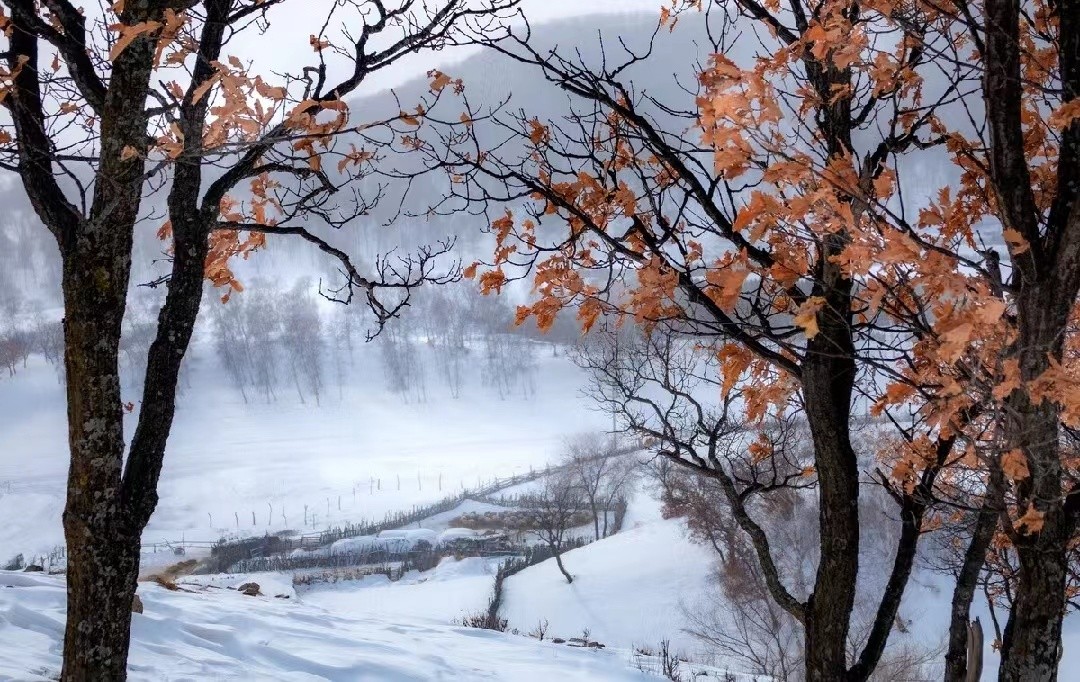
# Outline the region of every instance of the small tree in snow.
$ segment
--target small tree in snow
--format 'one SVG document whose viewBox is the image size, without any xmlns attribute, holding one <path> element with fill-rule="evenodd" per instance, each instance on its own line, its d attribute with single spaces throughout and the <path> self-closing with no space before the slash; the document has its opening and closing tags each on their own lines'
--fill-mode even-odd
<svg viewBox="0 0 1080 682">
<path fill-rule="evenodd" d="M 608 535 L 608 513 L 625 492 L 633 478 L 634 470 L 624 458 L 616 455 L 614 440 L 598 432 L 578 435 L 567 443 L 565 459 L 568 473 L 573 485 L 577 487 L 593 519 L 595 539 L 599 539 Z"/>
<path fill-rule="evenodd" d="M 539 538 L 548 545 L 554 556 L 558 568 L 569 584 L 573 582 L 573 578 L 563 564 L 561 554 L 568 537 L 568 532 L 573 526 L 578 511 L 583 505 L 582 495 L 571 477 L 563 475 L 554 475 L 546 479 L 537 500 L 535 524 Z"/>
</svg>

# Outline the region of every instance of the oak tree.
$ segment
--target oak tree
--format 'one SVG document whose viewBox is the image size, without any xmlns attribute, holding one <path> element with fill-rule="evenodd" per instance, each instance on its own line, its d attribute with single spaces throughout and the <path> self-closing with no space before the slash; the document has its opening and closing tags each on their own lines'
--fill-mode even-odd
<svg viewBox="0 0 1080 682">
<path fill-rule="evenodd" d="M 818 500 L 819 563 L 810 596 L 797 599 L 770 570 L 772 559 L 751 515 L 735 515 L 753 542 L 773 599 L 803 626 L 809 680 L 866 680 L 882 657 L 923 533 L 951 520 L 958 506 L 983 510 L 965 565 L 978 573 L 997 524 L 1019 557 L 1015 599 L 1002 640 L 1001 679 L 1056 679 L 1069 552 L 1080 507 L 1074 460 L 1061 450 L 1062 433 L 1080 418 L 1073 347 L 1080 274 L 1080 7 L 1074 2 L 890 0 L 804 2 L 677 0 L 665 8 L 648 45 L 607 44 L 599 60 L 533 45 L 528 29 L 508 30 L 494 48 L 530 67 L 568 94 L 574 111 L 557 122 L 465 104 L 459 121 L 446 116 L 441 139 L 426 146 L 431 166 L 448 170 L 454 195 L 434 210 L 488 209 L 496 244 L 494 258 L 466 269 L 489 292 L 499 292 L 513 279 L 530 277 L 537 297 L 518 314 L 548 328 L 562 309 L 573 307 L 586 331 L 605 315 L 687 338 L 714 363 L 720 399 L 751 424 L 800 413 L 808 425 L 813 453 L 808 469 Z M 890 573 L 865 645 L 855 657 L 846 653 L 859 566 L 860 489 L 870 477 L 896 500 L 900 529 Z M 647 66 L 676 22 L 703 22 L 705 58 L 679 93 L 660 95 L 635 87 L 632 73 Z M 656 436 L 668 457 L 705 475 L 733 481 L 733 499 L 759 492 L 752 480 L 739 483 L 707 437 L 690 444 L 661 431 Z M 865 417 L 891 423 L 893 436 L 875 453 L 857 452 L 852 430 Z M 954 597 L 953 634 L 966 630 L 970 580 L 960 580 Z M 949 679 L 963 679 L 963 647 L 949 654 Z M 747 444 L 751 460 L 772 457 L 769 442 Z"/>
<path fill-rule="evenodd" d="M 126 677 L 132 602 L 138 573 L 140 537 L 158 502 L 157 485 L 173 420 L 179 371 L 199 312 L 205 278 L 221 289 L 224 300 L 243 289 L 229 263 L 263 247 L 269 234 L 299 237 L 338 261 L 343 279 L 335 295 L 345 301 L 359 293 L 382 325 L 397 314 L 413 287 L 454 277 L 436 261 L 451 245 L 434 245 L 411 256 L 361 267 L 330 242 L 333 230 L 362 219 L 377 197 L 350 190 L 415 127 L 427 104 L 403 104 L 401 113 L 378 120 L 355 120 L 345 99 L 372 76 L 411 55 L 479 39 L 515 0 L 343 0 L 325 5 L 323 27 L 308 39 L 311 57 L 279 74 L 258 73 L 258 55 L 233 53 L 236 36 L 265 29 L 285 6 L 310 8 L 311 3 L 276 0 L 119 0 L 82 9 L 68 0 L 4 0 L 0 5 L 0 98 L 6 118 L 0 119 L 0 167 L 17 174 L 41 224 L 54 235 L 61 256 L 70 464 L 64 524 L 68 553 L 68 612 L 61 680 L 120 680 Z M 170 272 L 157 282 L 167 289 L 146 360 L 144 387 L 134 432 L 126 437 L 118 365 L 122 323 L 127 303 L 135 226 L 149 214 L 149 197 L 161 197 L 166 220 L 157 227 L 171 254 Z M 442 73 L 431 73 L 431 99 L 457 86 Z"/>
</svg>

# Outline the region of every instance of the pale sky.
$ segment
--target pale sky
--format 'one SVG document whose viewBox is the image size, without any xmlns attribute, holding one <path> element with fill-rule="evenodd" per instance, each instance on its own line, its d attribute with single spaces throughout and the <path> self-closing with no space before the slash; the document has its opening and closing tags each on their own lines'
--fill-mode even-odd
<svg viewBox="0 0 1080 682">
<path fill-rule="evenodd" d="M 261 74 L 272 83 L 277 82 L 272 73 L 288 71 L 296 75 L 305 66 L 317 64 L 308 36 L 320 32 L 328 10 L 335 5 L 335 0 L 291 0 L 269 10 L 270 26 L 262 35 L 253 26 L 234 37 L 225 48 L 223 57 L 235 55 L 245 62 L 255 61 L 250 73 Z M 534 26 L 562 18 L 581 17 L 587 22 L 587 17 L 604 14 L 652 13 L 659 17 L 660 8 L 671 0 L 522 0 L 520 7 Z M 452 64 L 474 54 L 479 48 L 457 48 L 435 53 L 413 55 L 401 61 L 393 68 L 374 74 L 353 96 L 375 93 L 396 86 L 433 68 L 442 68 L 452 74 Z M 339 9 L 330 27 L 339 31 L 343 24 L 357 26 L 357 9 L 345 3 L 345 7 Z M 327 60 L 331 67 L 327 80 L 340 81 L 347 73 L 348 65 L 339 58 L 338 62 Z M 0 172 L 0 190 L 8 189 L 15 178 Z M 85 10 L 89 17 L 100 16 L 98 3 L 91 3 Z M 43 64 L 51 58 L 51 47 L 42 50 Z M 440 7 L 442 0 L 420 0 L 433 7 Z M 158 76 L 169 80 L 168 69 L 163 67 Z M 8 122 L 7 112 L 1 112 L 0 121 Z M 395 0 L 389 0 L 387 4 L 393 6 Z"/>
<path fill-rule="evenodd" d="M 253 30 L 234 38 L 226 50 L 227 54 L 244 55 L 245 60 L 252 55 L 258 55 L 258 66 L 253 72 L 264 73 L 271 71 L 295 70 L 297 64 L 313 63 L 309 35 L 319 32 L 328 8 L 334 4 L 333 0 L 304 0 L 287 3 L 270 11 L 271 28 L 263 35 Z M 521 7 L 533 25 L 567 17 L 644 12 L 654 12 L 658 15 L 664 0 L 523 0 Z M 402 62 L 396 69 L 378 74 L 365 84 L 360 93 L 377 91 L 393 87 L 438 65 L 444 66 L 463 59 L 474 51 L 450 50 L 437 54 L 418 55 Z M 356 16 L 356 9 L 340 10 L 337 27 Z"/>
</svg>

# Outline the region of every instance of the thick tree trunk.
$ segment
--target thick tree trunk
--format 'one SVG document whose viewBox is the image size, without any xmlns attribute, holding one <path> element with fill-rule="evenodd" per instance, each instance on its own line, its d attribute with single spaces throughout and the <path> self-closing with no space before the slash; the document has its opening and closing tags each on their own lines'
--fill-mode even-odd
<svg viewBox="0 0 1080 682">
<path fill-rule="evenodd" d="M 989 157 L 997 208 L 1003 227 L 1016 231 L 1028 244 L 1023 251 L 1012 248 L 1014 275 L 1020 289 L 1016 298 L 1018 338 L 1014 347 L 1023 383 L 1032 382 L 1062 357 L 1069 315 L 1080 288 L 1080 218 L 1076 175 L 1080 167 L 1080 129 L 1074 121 L 1061 136 L 1058 182 L 1051 210 L 1046 216 L 1036 200 L 1024 133 L 1024 87 L 1022 65 L 1023 42 L 1022 5 L 1018 0 L 987 0 L 985 7 L 985 74 L 983 85 L 990 142 Z M 1063 499 L 1059 407 L 1047 400 L 1035 403 L 1023 388 L 1009 395 L 1006 424 L 1009 447 L 1023 450 L 1030 475 L 1016 486 L 1021 514 L 1034 510 L 1041 514 L 1042 529 L 1021 529 L 1014 538 L 1020 562 L 1017 589 L 1004 635 L 999 676 L 1000 680 L 1038 682 L 1056 679 L 1065 594 L 1067 545 L 1076 523 L 1076 509 Z M 1080 7 L 1075 0 L 1053 3 L 1050 14 L 1060 22 L 1059 63 L 1063 103 L 1080 96 Z"/>
<path fill-rule="evenodd" d="M 154 41 L 140 37 L 125 49 L 114 62 L 101 116 L 101 151 L 90 215 L 58 235 L 63 263 L 64 325 L 70 459 L 67 500 L 63 518 L 68 552 L 68 606 L 61 680 L 107 682 L 126 679 L 132 603 L 136 586 L 142 525 L 132 518 L 123 489 L 122 470 L 125 448 L 118 357 L 119 344 L 130 276 L 133 230 L 141 205 L 147 121 L 143 108 L 153 61 Z M 144 14 L 147 5 L 138 5 L 135 16 L 124 15 L 131 22 L 158 17 Z M 132 158 L 123 153 L 129 146 L 138 153 Z"/>
<path fill-rule="evenodd" d="M 121 473 L 124 451 L 123 424 L 118 361 L 118 347 L 127 291 L 130 249 L 121 230 L 86 229 L 64 257 L 63 287 L 65 302 L 65 348 L 70 455 L 67 503 L 63 517 L 68 553 L 68 605 L 62 681 L 125 680 L 130 630 L 131 606 L 135 590 L 139 555 L 139 529 L 131 528 L 123 503 Z"/>
<path fill-rule="evenodd" d="M 1064 552 L 1060 550 L 1060 534 L 1052 529 L 1044 529 L 1036 542 L 1020 551 L 1020 573 L 1015 600 L 1005 629 L 999 680 L 1013 682 L 1052 682 L 1056 681 L 1060 653 L 1065 583 L 1067 568 Z"/>
<path fill-rule="evenodd" d="M 1035 532 L 1021 527 L 1016 543 L 1020 566 L 1015 596 L 1003 637 L 1002 655 L 999 680 L 1012 682 L 1052 682 L 1056 680 L 1065 603 L 1065 588 L 1068 568 L 1067 549 L 1074 523 L 1063 501 L 1062 470 L 1059 439 L 1060 417 L 1058 405 L 1045 401 L 1035 404 L 1025 391 L 1016 391 L 1010 396 L 1007 426 L 1011 447 L 1022 447 L 1031 475 L 1017 485 L 1018 498 L 1042 512 L 1043 526 Z M 1019 325 L 1018 345 L 1021 379 L 1030 381 L 1040 376 L 1049 366 L 1049 358 L 1062 358 L 1062 344 L 1073 297 L 1061 295 L 1061 287 L 1042 283 L 1026 283 L 1018 299 Z"/>
<path fill-rule="evenodd" d="M 854 604 L 859 557 L 858 485 L 856 459 L 846 435 L 848 421 L 828 421 L 825 425 L 818 419 L 810 418 L 814 438 L 820 490 L 820 559 L 813 593 L 807 603 L 805 626 L 806 680 L 825 682 L 843 680 L 847 673 L 846 647 L 851 615 Z M 816 412 L 808 406 L 819 397 L 807 392 L 808 415 Z"/>
<path fill-rule="evenodd" d="M 109 681 L 126 679 L 133 602 L 139 565 L 139 535 L 117 530 L 111 533 L 94 532 L 91 541 L 76 541 L 68 533 L 67 612 L 67 628 L 65 634 L 61 680 L 65 682 Z M 115 520 L 115 526 L 123 526 L 122 520 Z"/>
<path fill-rule="evenodd" d="M 808 423 L 812 434 L 819 488 L 819 528 L 820 558 L 813 592 L 807 603 L 805 625 L 806 672 L 808 681 L 833 682 L 847 677 L 847 641 L 854 601 L 859 562 L 858 461 L 851 445 L 849 428 L 851 399 L 855 376 L 854 351 L 850 328 L 851 284 L 828 259 L 831 253 L 839 252 L 844 246 L 838 237 L 823 240 L 818 279 L 819 292 L 826 297 L 826 306 L 818 316 L 819 333 L 808 341 L 803 368 L 803 393 Z"/>
</svg>

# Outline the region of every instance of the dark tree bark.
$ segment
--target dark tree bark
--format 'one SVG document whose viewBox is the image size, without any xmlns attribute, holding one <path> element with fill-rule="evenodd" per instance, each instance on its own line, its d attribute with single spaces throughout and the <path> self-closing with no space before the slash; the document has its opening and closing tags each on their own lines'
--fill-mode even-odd
<svg viewBox="0 0 1080 682">
<path fill-rule="evenodd" d="M 1019 360 L 1021 381 L 1031 382 L 1062 358 L 1069 316 L 1080 289 L 1080 125 L 1076 120 L 1062 132 L 1056 193 L 1048 215 L 1038 210 L 1024 144 L 1022 117 L 1023 89 L 1021 66 L 1021 8 L 1018 0 L 990 0 L 986 3 L 984 92 L 990 140 L 990 169 L 1002 224 L 1022 235 L 1029 248 L 1012 253 L 1019 291 L 1016 297 L 1018 337 L 1013 355 Z M 1067 547 L 1076 527 L 1077 504 L 1063 491 L 1060 445 L 1061 407 L 1050 401 L 1034 402 L 1023 389 L 1009 395 L 1006 428 L 1007 446 L 1022 449 L 1031 475 L 1016 487 L 1021 512 L 1033 509 L 1042 515 L 1041 529 L 1008 529 L 1018 552 L 1020 566 L 1015 596 L 1003 637 L 1000 680 L 1018 681 L 1056 681 L 1068 566 Z M 1066 0 L 1049 5 L 1060 24 L 1058 49 L 1063 103 L 1080 97 L 1080 1 Z"/>
<path fill-rule="evenodd" d="M 15 30 L 11 40 L 14 54 L 28 55 L 34 68 L 23 68 L 15 85 L 13 113 L 21 147 L 44 143 L 37 151 L 20 154 L 20 170 L 34 206 L 58 238 L 63 266 L 65 357 L 70 457 L 67 500 L 63 516 L 68 553 L 68 607 L 61 680 L 120 680 L 125 679 L 133 596 L 137 576 L 142 525 L 133 522 L 123 494 L 121 470 L 125 448 L 118 359 L 121 324 L 126 305 L 134 225 L 140 208 L 147 137 L 147 116 L 142 107 L 131 103 L 146 101 L 155 45 L 151 38 L 137 38 L 113 63 L 110 86 L 99 105 L 101 114 L 100 161 L 89 215 L 83 219 L 74 212 L 58 217 L 55 206 L 70 206 L 52 176 L 51 165 L 30 169 L 52 146 L 44 138 L 36 69 L 38 52 L 35 22 L 37 9 L 26 2 L 13 11 Z M 159 18 L 163 8 L 140 3 L 125 12 L 124 20 L 132 23 Z M 123 154 L 128 147 L 138 152 L 133 157 Z M 83 74 L 89 83 L 96 76 Z"/>
<path fill-rule="evenodd" d="M 944 678 L 946 682 L 966 682 L 968 675 L 968 647 L 970 610 L 978 584 L 978 579 L 997 526 L 1000 513 L 997 507 L 997 495 L 989 494 L 977 514 L 973 531 L 956 579 L 951 605 L 948 647 L 945 658 L 945 671 Z M 999 488 L 1001 484 L 1001 473 L 999 469 L 991 474 L 990 488 Z"/>
<path fill-rule="evenodd" d="M 561 553 L 561 548 L 557 546 L 553 545 L 551 546 L 559 570 L 565 578 L 568 584 L 573 584 L 573 578 L 571 574 L 569 574 L 562 561 Z"/>
</svg>

